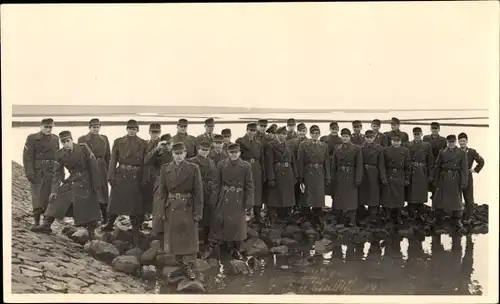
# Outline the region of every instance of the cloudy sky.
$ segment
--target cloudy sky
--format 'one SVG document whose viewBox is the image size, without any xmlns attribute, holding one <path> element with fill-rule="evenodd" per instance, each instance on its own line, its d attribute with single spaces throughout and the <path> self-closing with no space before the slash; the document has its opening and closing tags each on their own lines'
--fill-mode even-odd
<svg viewBox="0 0 500 304">
<path fill-rule="evenodd" d="M 372 108 L 378 106 L 382 108 L 488 108 L 489 100 L 496 95 L 498 80 L 496 61 L 498 56 L 498 11 L 496 2 L 422 3 L 337 3 L 217 4 L 19 5 L 2 6 L 2 93 L 4 102 L 15 104 L 97 104 L 199 105 L 304 108 Z"/>
</svg>

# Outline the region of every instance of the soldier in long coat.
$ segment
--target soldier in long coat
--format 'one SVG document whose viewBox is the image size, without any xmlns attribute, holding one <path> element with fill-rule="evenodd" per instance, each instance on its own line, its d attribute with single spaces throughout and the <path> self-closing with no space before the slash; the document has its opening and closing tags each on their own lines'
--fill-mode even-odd
<svg viewBox="0 0 500 304">
<path fill-rule="evenodd" d="M 186 153 L 187 154 L 185 145 L 181 142 L 174 144 L 172 149 L 173 153 L 173 162 L 162 166 L 160 174 L 160 182 L 158 190 L 158 200 L 164 202 L 164 209 L 160 210 L 157 216 L 165 219 L 165 232 L 164 247 L 167 254 L 174 255 L 179 263 L 183 266 L 185 273 L 190 280 L 196 278 L 193 268 L 199 249 L 199 242 L 198 227 L 203 215 L 204 194 L 202 180 L 200 170 L 198 166 L 185 160 Z"/>
<path fill-rule="evenodd" d="M 290 149 L 294 158 L 295 163 L 297 164 L 298 154 L 300 143 L 307 139 L 307 128 L 304 123 L 299 123 L 297 126 L 297 137 L 291 139 L 286 142 L 286 144 Z M 302 194 L 299 180 L 297 181 L 294 187 L 295 205 L 295 212 L 300 212 L 301 207 L 300 205 L 300 201 Z"/>
<path fill-rule="evenodd" d="M 215 165 L 216 165 L 221 161 L 228 158 L 228 154 L 226 150 L 224 148 L 223 140 L 223 136 L 221 135 L 214 135 L 214 140 L 212 144 L 213 147 L 209 154 L 209 157 L 213 160 Z"/>
<path fill-rule="evenodd" d="M 260 140 L 261 140 L 265 137 L 268 123 L 268 120 L 266 119 L 260 119 L 257 121 L 256 130 L 256 134 L 255 136 Z"/>
<path fill-rule="evenodd" d="M 371 123 L 371 128 L 374 133 L 374 143 L 378 144 L 385 148 L 385 147 L 389 146 L 388 140 L 386 135 L 383 133 L 379 132 L 381 125 L 381 121 L 378 119 L 373 119 Z"/>
<path fill-rule="evenodd" d="M 282 127 L 276 130 L 278 140 L 270 142 L 266 148 L 266 169 L 269 189 L 268 196 L 268 203 L 272 222 L 276 217 L 281 220 L 286 220 L 290 212 L 290 208 L 294 206 L 295 202 L 294 192 L 290 191 L 294 186 L 298 178 L 293 152 L 286 146 L 286 138 L 287 134 L 286 127 Z"/>
<path fill-rule="evenodd" d="M 149 166 L 144 165 L 144 161 L 147 154 L 147 142 L 136 135 L 139 129 L 138 121 L 132 120 L 127 121 L 127 135 L 116 139 L 113 144 L 108 172 L 108 180 L 111 186 L 111 200 L 108 207 L 109 219 L 103 229 L 109 231 L 113 229 L 114 222 L 119 215 L 129 215 L 132 223 L 132 231 L 134 235 L 134 242 L 138 242 L 139 232 L 144 220 L 143 197 L 143 189 L 150 181 Z"/>
<path fill-rule="evenodd" d="M 276 137 L 276 132 L 278 128 L 277 124 L 272 124 L 268 129 L 267 127 L 266 133 L 261 139 L 262 144 L 264 153 L 264 165 L 262 168 L 263 171 L 265 176 L 267 173 L 265 166 L 266 166 L 266 162 L 265 160 L 267 156 L 266 155 L 270 143 L 277 140 Z M 267 221 L 269 216 L 270 216 L 268 208 L 269 190 L 270 187 L 273 187 L 268 185 L 267 181 L 263 183 L 262 190 L 262 203 L 266 211 L 266 225 L 268 225 Z"/>
<path fill-rule="evenodd" d="M 484 158 L 474 149 L 468 147 L 468 137 L 466 133 L 460 133 L 458 136 L 459 144 L 460 148 L 467 153 L 468 172 L 469 170 L 468 183 L 467 188 L 462 191 L 465 203 L 465 210 L 463 218 L 465 223 L 469 223 L 470 216 L 472 215 L 472 210 L 474 203 L 473 174 L 478 174 L 483 168 L 485 164 Z M 476 162 L 476 165 L 473 169 L 474 162 Z"/>
<path fill-rule="evenodd" d="M 263 142 L 256 137 L 256 123 L 249 123 L 247 126 L 247 134 L 243 137 L 237 139 L 236 142 L 239 146 L 241 150 L 241 159 L 249 163 L 252 168 L 252 178 L 254 185 L 253 189 L 254 193 L 253 196 L 254 200 L 253 207 L 253 211 L 254 217 L 257 223 L 262 224 L 263 220 L 261 216 L 262 204 L 262 193 L 263 185 L 266 180 L 264 167 L 265 169 L 264 152 Z"/>
<path fill-rule="evenodd" d="M 50 191 L 54 172 L 53 171 L 56 153 L 59 148 L 59 137 L 51 132 L 55 122 L 50 118 L 41 119 L 40 131 L 36 133 L 27 136 L 23 152 L 23 163 L 26 176 L 30 184 L 34 222 L 34 227 L 39 226 L 41 217 L 49 203 Z"/>
<path fill-rule="evenodd" d="M 214 161 L 208 157 L 211 149 L 211 143 L 207 141 L 204 141 L 199 144 L 197 156 L 190 159 L 189 158 L 189 162 L 196 164 L 200 169 L 203 186 L 204 199 L 203 212 L 203 216 L 200 224 L 203 231 L 203 239 L 206 245 L 207 244 L 209 235 L 212 215 L 212 209 L 213 205 L 211 201 L 213 187 L 216 171 L 216 167 Z"/>
<path fill-rule="evenodd" d="M 217 169 L 216 176 L 213 187 L 213 196 L 212 201 L 214 205 L 212 221 L 210 232 L 210 242 L 206 252 L 202 255 L 202 259 L 207 259 L 214 251 L 218 251 L 219 247 L 223 242 L 227 243 L 230 249 L 232 257 L 236 259 L 243 259 L 240 250 L 240 243 L 247 238 L 247 229 L 246 214 L 245 210 L 253 206 L 254 202 L 254 184 L 252 180 L 252 172 L 251 165 L 240 158 L 240 148 L 238 144 L 231 144 L 227 149 L 229 154 L 229 158 L 222 161 L 217 164 Z"/>
<path fill-rule="evenodd" d="M 205 131 L 203 134 L 197 136 L 195 142 L 196 149 L 198 149 L 200 144 L 205 141 L 210 143 L 211 145 L 215 136 L 214 132 L 215 124 L 215 120 L 212 118 L 207 118 L 204 123 Z"/>
<path fill-rule="evenodd" d="M 332 161 L 332 157 L 336 146 L 341 145 L 342 141 L 339 135 L 338 136 L 339 130 L 339 126 L 337 122 L 331 122 L 329 127 L 330 133 L 329 135 L 321 136 L 320 141 L 326 144 L 328 148 L 328 153 L 330 158 L 330 162 Z M 325 195 L 331 196 L 333 201 L 334 192 L 333 194 L 334 189 L 333 184 L 329 187 L 325 187 Z"/>
<path fill-rule="evenodd" d="M 287 121 L 287 134 L 286 139 L 287 141 L 291 139 L 296 138 L 298 135 L 296 131 L 295 132 L 296 124 L 296 120 L 293 118 L 289 118 Z"/>
<path fill-rule="evenodd" d="M 362 206 L 368 206 L 369 218 L 370 223 L 374 224 L 377 219 L 380 205 L 381 187 L 388 184 L 386 175 L 384 157 L 384 149 L 381 145 L 374 142 L 375 136 L 374 132 L 368 129 L 365 133 L 365 144 L 361 149 L 364 170 L 363 173 L 362 181 L 359 188 L 359 204 Z"/>
<path fill-rule="evenodd" d="M 144 185 L 143 192 L 143 210 L 147 220 L 152 213 L 152 208 L 154 197 L 155 178 L 156 178 L 158 172 L 155 172 L 155 168 L 147 164 L 145 159 L 145 165 L 148 166 L 150 175 L 148 184 Z M 147 140 L 146 156 L 153 150 L 158 147 L 160 141 L 161 131 L 161 125 L 158 123 L 152 123 L 149 127 L 149 133 L 151 139 Z"/>
<path fill-rule="evenodd" d="M 96 160 L 89 147 L 85 144 L 75 144 L 70 131 L 61 131 L 59 135 L 63 148 L 56 152 L 56 159 L 54 165 L 54 176 L 51 186 L 50 202 L 44 214 L 43 224 L 32 229 L 36 232 L 51 233 L 52 231 L 51 226 L 55 219 L 61 220 L 65 217 L 73 217 L 75 226 L 83 226 L 87 228 L 91 239 L 95 238 L 94 231 L 101 216 L 97 194 L 101 185 L 100 178 L 100 174 Z M 70 174 L 68 178 L 64 179 L 64 168 L 68 169 Z"/>
<path fill-rule="evenodd" d="M 407 198 L 408 206 L 410 209 L 410 219 L 415 220 L 422 221 L 422 216 L 423 206 L 428 200 L 428 185 L 432 182 L 433 176 L 434 158 L 430 144 L 422 141 L 422 129 L 416 126 L 413 130 L 414 139 L 404 145 L 409 150 L 411 162 L 410 183 L 407 188 Z"/>
<path fill-rule="evenodd" d="M 231 138 L 232 136 L 231 131 L 230 129 L 226 128 L 221 131 L 221 134 L 223 138 L 223 149 L 227 149 L 227 148 L 231 143 L 232 145 Z"/>
<path fill-rule="evenodd" d="M 386 132 L 383 134 L 387 137 L 388 145 L 389 147 L 392 143 L 392 138 L 393 136 L 397 136 L 400 140 L 402 144 L 404 144 L 409 141 L 409 137 L 407 133 L 403 131 L 400 130 L 400 121 L 398 118 L 394 117 L 392 118 L 391 119 L 391 131 Z"/>
<path fill-rule="evenodd" d="M 443 149 L 447 147 L 447 143 L 446 138 L 442 136 L 439 134 L 440 130 L 440 124 L 437 122 L 431 122 L 430 128 L 431 132 L 431 134 L 430 135 L 426 135 L 422 138 L 424 142 L 428 142 L 431 146 L 434 159 L 437 159 L 439 152 Z M 429 183 L 429 192 L 431 192 L 431 199 L 433 199 L 433 197 L 435 190 L 434 183 Z"/>
<path fill-rule="evenodd" d="M 85 143 L 91 150 L 95 157 L 98 164 L 100 175 L 99 181 L 102 183 L 98 195 L 103 223 L 107 222 L 107 206 L 109 198 L 109 188 L 107 178 L 107 176 L 110 158 L 110 145 L 107 135 L 99 134 L 101 126 L 100 119 L 94 118 L 89 121 L 89 133 L 78 138 L 78 143 Z"/>
<path fill-rule="evenodd" d="M 187 131 L 188 125 L 188 120 L 186 119 L 179 119 L 177 125 L 177 133 L 173 138 L 173 142 L 175 143 L 179 142 L 183 142 L 186 147 L 187 151 L 187 158 L 190 158 L 195 156 L 197 151 L 196 148 L 196 139 L 193 135 L 188 135 Z"/>
<path fill-rule="evenodd" d="M 358 120 L 356 120 L 352 122 L 352 126 L 353 130 L 351 137 L 351 142 L 356 145 L 360 147 L 361 147 L 364 145 L 365 139 L 363 134 L 361 133 L 362 129 L 362 123 Z"/>
<path fill-rule="evenodd" d="M 151 177 L 154 177 L 154 182 L 149 182 L 154 184 L 153 193 L 152 213 L 153 215 L 152 230 L 153 234 L 157 236 L 161 239 L 163 239 L 164 227 L 163 219 L 153 216 L 164 208 L 164 202 L 158 200 L 158 191 L 160 183 L 160 174 L 162 166 L 168 164 L 173 161 L 172 154 L 172 136 L 168 133 L 161 136 L 157 146 L 149 152 L 145 158 L 145 164 L 148 165 L 151 171 Z"/>
<path fill-rule="evenodd" d="M 396 225 L 402 225 L 401 213 L 405 202 L 405 187 L 409 185 L 411 162 L 409 150 L 401 145 L 401 138 L 397 135 L 392 135 L 391 140 L 391 146 L 386 148 L 384 152 L 384 162 L 385 162 L 388 185 L 382 188 L 382 206 L 384 207 L 385 215 L 385 221 L 389 218 L 393 220 Z"/>
<path fill-rule="evenodd" d="M 356 226 L 356 212 L 358 208 L 358 189 L 361 184 L 363 176 L 363 161 L 361 148 L 351 142 L 351 133 L 349 129 L 341 129 L 342 144 L 335 148 L 332 158 L 332 180 L 335 186 L 332 208 L 342 212 L 344 223 L 348 226 Z"/>
<path fill-rule="evenodd" d="M 441 224 L 445 211 L 451 212 L 456 230 L 460 230 L 464 227 L 461 221 L 463 208 L 462 201 L 462 191 L 467 188 L 469 171 L 467 154 L 463 150 L 456 146 L 456 135 L 448 135 L 446 138 L 448 147 L 440 151 L 435 164 L 435 174 L 434 181 L 436 189 L 432 203 L 434 211 L 435 218 L 432 225 L 436 228 Z"/>
<path fill-rule="evenodd" d="M 322 229 L 322 209 L 325 205 L 325 187 L 329 187 L 332 181 L 330 163 L 327 145 L 319 141 L 320 133 L 320 129 L 316 124 L 310 127 L 310 133 L 311 139 L 307 139 L 300 143 L 297 161 L 297 169 L 299 180 L 303 185 L 304 189 L 304 193 L 301 199 L 302 215 L 311 222 L 316 229 Z"/>
</svg>

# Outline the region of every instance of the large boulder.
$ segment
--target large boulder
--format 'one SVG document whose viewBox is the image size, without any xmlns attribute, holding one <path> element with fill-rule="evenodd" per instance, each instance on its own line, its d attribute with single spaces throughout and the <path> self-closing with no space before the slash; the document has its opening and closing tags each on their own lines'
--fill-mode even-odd
<svg viewBox="0 0 500 304">
<path fill-rule="evenodd" d="M 115 258 L 112 262 L 112 266 L 115 270 L 129 274 L 135 275 L 138 274 L 139 268 L 140 270 L 140 265 L 139 261 L 136 256 L 128 255 L 130 256 L 119 256 Z"/>
<path fill-rule="evenodd" d="M 95 240 L 88 243 L 88 251 L 90 255 L 97 259 L 107 263 L 111 263 L 120 253 L 118 249 L 113 245 L 109 243 L 98 240 Z"/>
</svg>

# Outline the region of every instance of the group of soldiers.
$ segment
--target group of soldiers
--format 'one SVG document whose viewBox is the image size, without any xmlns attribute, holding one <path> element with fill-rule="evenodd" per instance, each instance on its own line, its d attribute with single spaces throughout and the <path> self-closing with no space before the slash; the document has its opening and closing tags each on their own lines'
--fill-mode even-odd
<svg viewBox="0 0 500 304">
<path fill-rule="evenodd" d="M 41 120 L 41 131 L 27 137 L 23 157 L 25 172 L 31 186 L 33 200 L 34 232 L 50 233 L 53 220 L 72 216 L 76 226 L 86 227 L 91 238 L 95 238 L 95 230 L 101 221 L 103 231 L 111 231 L 118 216 L 127 215 L 131 220 L 134 243 L 139 242 L 143 222 L 152 217 L 154 233 L 162 239 L 163 250 L 177 257 L 189 278 L 195 278 L 192 266 L 199 252 L 199 237 L 209 246 L 200 256 L 205 259 L 216 253 L 223 242 L 227 245 L 233 258 L 241 259 L 240 244 L 247 236 L 247 213 L 260 226 L 287 221 L 292 214 L 299 214 L 303 221 L 308 221 L 321 233 L 324 225 L 323 212 L 326 196 L 332 196 L 332 211 L 339 222 L 347 226 L 374 225 L 380 222 L 402 225 L 401 213 L 406 201 L 411 209 L 411 221 L 422 221 L 422 209 L 430 191 L 434 213 L 433 227 L 441 226 L 445 212 L 451 212 L 455 227 L 460 230 L 470 217 L 474 201 L 472 173 L 480 173 L 485 161 L 476 150 L 467 147 L 467 134 L 440 136 L 440 124 L 432 121 L 430 128 L 431 134 L 424 136 L 421 127 L 413 127 L 413 139 L 400 129 L 400 120 L 391 118 L 391 132 L 380 133 L 381 120 L 373 119 L 370 130 L 362 133 L 362 123 L 357 120 L 352 122 L 352 131 L 346 128 L 339 130 L 339 124 L 333 121 L 329 127 L 330 134 L 323 137 L 317 124 L 310 126 L 309 131 L 304 123 L 297 124 L 293 118 L 287 120 L 287 125 L 280 127 L 263 119 L 247 124 L 246 134 L 232 142 L 231 129 L 223 129 L 220 135 L 214 133 L 215 122 L 212 118 L 205 120 L 205 133 L 195 137 L 187 134 L 188 120 L 178 119 L 176 135 L 162 134 L 160 124 L 152 123 L 149 127 L 149 141 L 138 137 L 139 125 L 135 120 L 127 121 L 125 136 L 115 139 L 112 146 L 107 137 L 100 132 L 101 126 L 99 119 L 89 120 L 89 133 L 78 138 L 76 142 L 68 130 L 53 135 L 54 120 L 49 118 Z M 367 206 L 369 217 L 360 216 Z M 462 195 L 465 201 L 465 213 L 463 213 Z M 70 172 L 65 178 L 64 167 Z"/>
</svg>

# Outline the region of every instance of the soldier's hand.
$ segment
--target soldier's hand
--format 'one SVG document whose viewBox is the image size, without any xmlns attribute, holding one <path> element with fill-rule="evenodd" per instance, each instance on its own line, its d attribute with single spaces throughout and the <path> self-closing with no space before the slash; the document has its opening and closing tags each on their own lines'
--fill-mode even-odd
<svg viewBox="0 0 500 304">
<path fill-rule="evenodd" d="M 57 197 L 57 194 L 55 193 L 51 193 L 49 196 L 49 202 L 50 202 L 54 201 Z"/>
<path fill-rule="evenodd" d="M 382 180 L 382 185 L 384 186 L 388 186 L 388 181 L 386 180 Z"/>
<path fill-rule="evenodd" d="M 201 221 L 202 217 L 200 215 L 196 215 L 195 217 L 194 215 L 194 221 L 197 222 Z"/>
<path fill-rule="evenodd" d="M 160 141 L 157 145 L 157 147 L 155 148 L 159 149 L 163 148 L 167 143 L 167 141 Z"/>
<path fill-rule="evenodd" d="M 275 187 L 275 185 L 276 185 L 274 180 L 269 180 L 267 183 L 268 187 Z"/>
<path fill-rule="evenodd" d="M 36 180 L 36 175 L 34 174 L 30 174 L 26 176 L 28 177 L 27 178 L 30 183 L 34 183 L 38 182 Z"/>
<path fill-rule="evenodd" d="M 115 187 L 116 185 L 116 180 L 114 179 L 109 179 L 108 182 L 111 186 L 111 187 Z"/>
<path fill-rule="evenodd" d="M 471 173 L 477 173 L 474 169 L 470 168 L 472 169 L 469 169 L 469 173 L 473 174 Z"/>
</svg>

